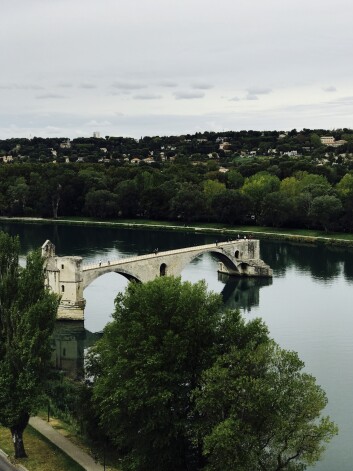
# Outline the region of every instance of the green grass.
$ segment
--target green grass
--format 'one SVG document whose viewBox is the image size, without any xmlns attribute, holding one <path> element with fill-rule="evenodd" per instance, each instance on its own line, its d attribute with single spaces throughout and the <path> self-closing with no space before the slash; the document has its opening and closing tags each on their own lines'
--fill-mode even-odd
<svg viewBox="0 0 353 471">
<path fill-rule="evenodd" d="M 58 432 L 84 451 L 89 454 L 99 456 L 99 460 L 102 465 L 103 459 L 103 450 L 96 447 L 91 443 L 79 432 L 79 428 L 73 422 L 69 422 L 63 418 L 51 416 L 50 419 L 50 425 Z M 106 449 L 106 471 L 120 471 L 116 464 L 118 461 L 118 455 L 111 449 Z M 38 412 L 38 416 L 44 420 L 47 420 L 47 413 L 44 409 Z"/>
<path fill-rule="evenodd" d="M 29 471 L 85 471 L 82 467 L 61 451 L 54 445 L 30 426 L 27 427 L 24 433 L 24 445 L 29 458 L 13 460 L 14 450 L 11 435 L 9 430 L 0 426 L 0 448 L 7 453 L 14 464 L 21 464 L 26 467 Z"/>
</svg>

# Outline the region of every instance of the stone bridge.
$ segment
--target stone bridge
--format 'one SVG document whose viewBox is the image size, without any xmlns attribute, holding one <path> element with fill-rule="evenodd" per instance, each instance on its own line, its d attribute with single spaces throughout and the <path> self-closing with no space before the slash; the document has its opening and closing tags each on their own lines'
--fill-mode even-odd
<svg viewBox="0 0 353 471">
<path fill-rule="evenodd" d="M 84 289 L 98 277 L 111 272 L 115 272 L 124 276 L 129 280 L 140 282 L 146 282 L 161 276 L 179 276 L 186 265 L 199 256 L 205 253 L 210 253 L 219 260 L 219 272 L 236 276 L 259 276 L 268 277 L 272 276 L 272 270 L 260 259 L 259 250 L 259 241 L 254 239 L 238 239 L 233 241 L 210 244 L 120 259 L 88 265 L 83 264 L 82 257 L 73 256 L 59 257 L 55 255 L 55 246 L 48 240 L 42 245 L 42 253 L 45 258 L 46 282 L 47 286 L 61 298 L 58 314 L 59 319 L 83 320 L 84 316 L 85 301 L 83 295 Z"/>
</svg>

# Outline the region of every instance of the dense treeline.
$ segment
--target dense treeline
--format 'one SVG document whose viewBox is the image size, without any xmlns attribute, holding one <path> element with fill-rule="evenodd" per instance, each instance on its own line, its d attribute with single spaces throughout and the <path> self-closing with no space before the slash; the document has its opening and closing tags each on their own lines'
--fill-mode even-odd
<svg viewBox="0 0 353 471">
<path fill-rule="evenodd" d="M 293 130 L 287 133 L 248 131 L 220 133 L 208 132 L 191 135 L 162 137 L 145 137 L 138 140 L 120 137 L 64 139 L 60 138 L 7 139 L 0 142 L 0 216 L 31 216 L 46 217 L 85 216 L 97 218 L 140 218 L 178 220 L 182 222 L 201 221 L 218 222 L 224 224 L 249 224 L 291 227 L 318 228 L 328 230 L 351 231 L 353 227 L 353 131 L 348 129 L 332 131 L 305 129 L 299 132 Z M 332 146 L 322 143 L 329 133 Z"/>
<path fill-rule="evenodd" d="M 0 165 L 0 216 L 36 216 L 41 217 L 86 216 L 98 218 L 139 218 L 180 220 L 184 222 L 205 221 L 233 224 L 247 223 L 280 227 L 298 227 L 319 228 L 349 231 L 353 229 L 353 172 L 347 165 L 317 166 L 308 159 L 274 158 L 241 159 L 236 165 L 231 165 L 226 173 L 221 173 L 216 162 L 211 161 L 203 165 L 192 165 L 188 160 L 180 158 L 172 162 L 152 166 L 144 165 L 137 166 L 113 164 L 35 164 L 29 163 Z"/>
</svg>

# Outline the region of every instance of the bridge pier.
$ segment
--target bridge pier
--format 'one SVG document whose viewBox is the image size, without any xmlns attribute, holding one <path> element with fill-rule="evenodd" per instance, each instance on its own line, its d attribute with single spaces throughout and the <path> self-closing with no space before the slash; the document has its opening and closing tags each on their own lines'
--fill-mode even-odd
<svg viewBox="0 0 353 471">
<path fill-rule="evenodd" d="M 124 276 L 129 280 L 134 280 L 140 282 L 147 282 L 161 276 L 179 276 L 186 265 L 199 256 L 205 253 L 210 253 L 219 260 L 218 272 L 232 276 L 263 277 L 272 277 L 272 269 L 260 259 L 259 241 L 252 239 L 241 239 L 233 241 L 211 244 L 126 258 L 87 266 L 82 264 L 82 257 L 56 257 L 55 252 L 55 246 L 48 240 L 42 245 L 42 254 L 45 259 L 46 285 L 54 292 L 60 296 L 60 303 L 58 311 L 58 319 L 83 320 L 84 316 L 85 301 L 83 297 L 83 290 L 98 277 L 106 273 L 115 272 Z"/>
<path fill-rule="evenodd" d="M 45 259 L 45 271 L 46 275 L 45 282 L 47 287 L 52 291 L 60 296 L 60 302 L 57 317 L 58 319 L 75 320 L 84 320 L 85 299 L 83 298 L 82 257 L 73 256 L 71 257 L 59 257 L 55 256 L 55 246 L 48 240 L 42 245 L 42 254 Z"/>
</svg>

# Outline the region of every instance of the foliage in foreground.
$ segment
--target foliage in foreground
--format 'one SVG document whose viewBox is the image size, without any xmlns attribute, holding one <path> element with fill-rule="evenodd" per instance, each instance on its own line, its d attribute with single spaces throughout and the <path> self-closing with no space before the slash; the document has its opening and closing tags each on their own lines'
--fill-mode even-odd
<svg viewBox="0 0 353 471">
<path fill-rule="evenodd" d="M 122 457 L 123 469 L 129 471 L 194 471 L 198 470 L 227 471 L 233 470 L 248 471 L 302 470 L 320 458 L 324 445 L 337 431 L 335 425 L 326 417 L 319 416 L 326 403 L 326 395 L 312 377 L 302 371 L 304 365 L 295 353 L 283 350 L 270 339 L 265 325 L 258 319 L 246 323 L 237 311 L 222 312 L 221 296 L 207 292 L 205 283 L 182 283 L 180 279 L 164 277 L 143 285 L 131 284 L 125 294 L 117 297 L 113 322 L 106 327 L 103 337 L 91 352 L 90 372 L 95 378 L 93 386 L 93 399 L 104 431 L 116 445 Z"/>
<path fill-rule="evenodd" d="M 44 284 L 43 261 L 38 251 L 28 254 L 26 268 L 19 268 L 19 240 L 0 232 L 0 423 L 11 430 L 15 451 L 15 458 L 26 457 L 23 441 L 23 432 L 27 425 L 30 415 L 37 410 L 43 391 L 43 384 L 48 374 L 51 351 L 50 338 L 54 325 L 57 309 L 58 298 L 46 290 Z"/>
</svg>

